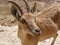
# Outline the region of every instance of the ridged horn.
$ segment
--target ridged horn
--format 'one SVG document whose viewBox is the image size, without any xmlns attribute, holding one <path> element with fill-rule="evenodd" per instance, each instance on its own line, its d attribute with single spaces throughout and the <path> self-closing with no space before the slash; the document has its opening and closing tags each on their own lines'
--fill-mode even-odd
<svg viewBox="0 0 60 45">
<path fill-rule="evenodd" d="M 8 1 L 8 2 L 14 4 L 18 9 L 21 13 L 22 16 L 24 14 L 23 11 L 17 2 L 9 0 Z"/>
<path fill-rule="evenodd" d="M 27 10 L 28 13 L 30 10 L 29 6 L 26 0 L 23 0 L 26 6 Z"/>
</svg>

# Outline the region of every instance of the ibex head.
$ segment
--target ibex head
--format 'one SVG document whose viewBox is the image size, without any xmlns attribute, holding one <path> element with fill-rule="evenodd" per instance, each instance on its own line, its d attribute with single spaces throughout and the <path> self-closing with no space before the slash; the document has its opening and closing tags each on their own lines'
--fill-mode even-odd
<svg viewBox="0 0 60 45">
<path fill-rule="evenodd" d="M 32 9 L 31 11 L 26 1 L 24 0 L 23 1 L 25 2 L 27 9 L 27 13 L 24 13 L 20 6 L 21 5 L 14 1 L 7 1 L 13 4 L 12 8 L 11 9 L 11 14 L 12 12 L 13 16 L 15 16 L 15 17 L 18 21 L 18 22 L 22 23 L 19 25 L 22 25 L 23 28 L 24 26 L 28 28 L 32 33 L 33 34 L 37 36 L 40 35 L 41 31 L 39 27 L 37 25 L 35 21 L 35 16 L 32 14 L 35 10 L 35 8 L 36 2 Z"/>
</svg>

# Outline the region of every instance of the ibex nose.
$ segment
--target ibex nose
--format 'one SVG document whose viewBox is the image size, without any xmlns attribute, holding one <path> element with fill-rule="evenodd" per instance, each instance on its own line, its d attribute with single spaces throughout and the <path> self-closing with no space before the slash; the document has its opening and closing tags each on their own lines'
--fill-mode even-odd
<svg viewBox="0 0 60 45">
<path fill-rule="evenodd" d="M 35 33 L 36 31 L 37 33 L 41 31 L 39 29 L 35 29 Z"/>
<path fill-rule="evenodd" d="M 40 29 L 36 29 L 34 30 L 33 31 L 36 36 L 37 36 L 41 34 L 41 30 Z"/>
</svg>

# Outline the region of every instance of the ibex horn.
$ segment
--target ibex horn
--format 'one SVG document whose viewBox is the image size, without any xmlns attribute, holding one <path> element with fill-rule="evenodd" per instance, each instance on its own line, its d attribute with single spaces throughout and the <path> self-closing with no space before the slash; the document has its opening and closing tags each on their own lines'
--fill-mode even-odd
<svg viewBox="0 0 60 45">
<path fill-rule="evenodd" d="M 28 13 L 30 10 L 29 6 L 26 0 L 23 0 L 26 6 L 27 10 Z"/>
<path fill-rule="evenodd" d="M 21 13 L 22 16 L 24 14 L 23 11 L 17 2 L 9 0 L 8 2 L 14 4 L 18 9 Z"/>
</svg>

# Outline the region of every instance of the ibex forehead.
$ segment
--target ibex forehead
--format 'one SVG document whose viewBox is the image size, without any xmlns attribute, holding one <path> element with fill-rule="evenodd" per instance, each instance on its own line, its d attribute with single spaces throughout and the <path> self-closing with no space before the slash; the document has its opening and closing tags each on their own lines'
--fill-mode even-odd
<svg viewBox="0 0 60 45">
<path fill-rule="evenodd" d="M 21 17 L 27 19 L 31 19 L 35 18 L 34 14 L 28 13 L 26 13 Z"/>
</svg>

